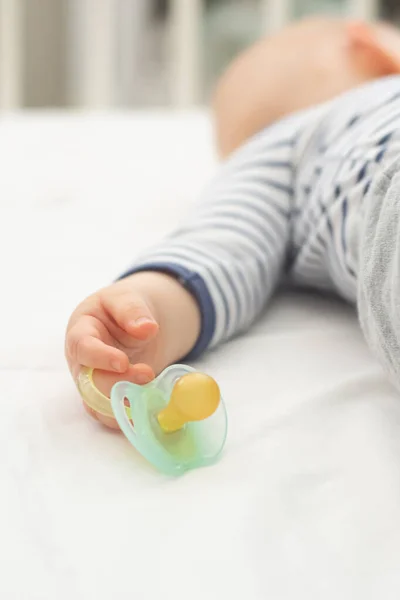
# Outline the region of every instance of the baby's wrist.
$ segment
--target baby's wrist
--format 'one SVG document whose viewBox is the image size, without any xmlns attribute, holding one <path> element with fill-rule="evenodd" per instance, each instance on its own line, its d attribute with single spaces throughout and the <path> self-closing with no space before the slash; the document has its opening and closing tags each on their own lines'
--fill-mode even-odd
<svg viewBox="0 0 400 600">
<path fill-rule="evenodd" d="M 148 270 L 150 271 L 139 271 L 125 277 L 122 281 L 129 282 L 132 286 L 136 293 L 140 294 L 143 298 L 148 306 L 155 320 L 161 325 L 162 313 L 159 308 L 161 298 L 166 287 L 166 275 L 162 272 Z"/>
<path fill-rule="evenodd" d="M 178 361 L 188 354 L 195 345 L 200 333 L 201 322 L 200 311 L 197 301 L 193 296 L 180 282 L 174 275 L 150 270 L 137 272 L 127 277 L 133 284 L 136 292 L 142 295 L 160 328 L 160 335 L 165 340 L 164 345 L 167 356 L 167 363 Z"/>
</svg>

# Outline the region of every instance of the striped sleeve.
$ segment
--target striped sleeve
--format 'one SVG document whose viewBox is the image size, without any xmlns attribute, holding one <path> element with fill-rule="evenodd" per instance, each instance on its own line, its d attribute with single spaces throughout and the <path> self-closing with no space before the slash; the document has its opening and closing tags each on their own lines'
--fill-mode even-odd
<svg viewBox="0 0 400 600">
<path fill-rule="evenodd" d="M 250 141 L 230 159 L 205 191 L 188 218 L 177 230 L 160 244 L 144 253 L 123 276 L 145 270 L 158 270 L 175 276 L 196 298 L 200 308 L 202 322 L 201 333 L 195 347 L 188 358 L 196 357 L 209 347 L 213 347 L 248 328 L 262 310 L 278 282 L 286 257 L 289 241 L 290 217 L 292 193 L 292 178 L 293 128 L 282 126 L 265 130 Z"/>
</svg>

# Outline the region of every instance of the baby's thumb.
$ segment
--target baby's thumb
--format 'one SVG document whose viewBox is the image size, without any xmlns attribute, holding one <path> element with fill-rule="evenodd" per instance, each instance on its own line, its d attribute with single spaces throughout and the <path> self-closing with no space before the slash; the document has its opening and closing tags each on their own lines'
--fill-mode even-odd
<svg viewBox="0 0 400 600">
<path fill-rule="evenodd" d="M 104 307 L 120 327 L 130 335 L 139 340 L 146 340 L 154 336 L 158 331 L 158 325 L 150 309 L 145 301 L 139 296 L 132 297 L 131 293 L 107 298 L 103 303 Z"/>
</svg>

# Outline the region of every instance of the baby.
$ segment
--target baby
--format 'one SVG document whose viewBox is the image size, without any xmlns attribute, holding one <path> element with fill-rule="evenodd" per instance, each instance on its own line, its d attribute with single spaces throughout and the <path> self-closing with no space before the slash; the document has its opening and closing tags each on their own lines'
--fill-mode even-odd
<svg viewBox="0 0 400 600">
<path fill-rule="evenodd" d="M 399 272 L 396 253 L 400 228 L 396 189 L 400 190 L 400 77 L 400 35 L 390 25 L 346 22 L 342 20 L 312 18 L 293 25 L 274 37 L 261 41 L 232 64 L 217 87 L 213 108 L 220 155 L 228 158 L 187 221 L 158 246 L 145 251 L 119 281 L 94 293 L 79 305 L 70 318 L 66 338 L 66 356 L 74 380 L 82 366 L 95 368 L 95 383 L 105 395 L 119 378 L 145 385 L 170 363 L 191 359 L 247 329 L 262 312 L 283 275 L 295 283 L 336 292 L 357 306 L 367 341 L 396 378 L 400 363 L 400 326 L 396 312 Z M 115 421 L 89 412 L 112 428 Z"/>
</svg>

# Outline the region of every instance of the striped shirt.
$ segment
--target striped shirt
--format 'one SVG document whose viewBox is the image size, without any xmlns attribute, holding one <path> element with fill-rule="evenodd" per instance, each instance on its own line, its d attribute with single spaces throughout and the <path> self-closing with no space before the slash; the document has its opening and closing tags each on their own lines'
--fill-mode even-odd
<svg viewBox="0 0 400 600">
<path fill-rule="evenodd" d="M 202 325 L 200 336 L 190 358 L 247 329 L 263 310 L 279 282 L 285 277 L 295 283 L 323 290 L 333 290 L 352 303 L 356 301 L 361 226 L 365 202 L 374 180 L 400 152 L 400 77 L 395 76 L 382 79 L 351 91 L 325 104 L 288 117 L 259 133 L 234 154 L 220 169 L 216 177 L 204 191 L 187 220 L 157 246 L 146 250 L 124 276 L 142 270 L 157 270 L 172 274 L 196 297 L 201 311 Z"/>
</svg>

